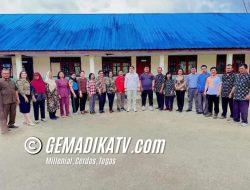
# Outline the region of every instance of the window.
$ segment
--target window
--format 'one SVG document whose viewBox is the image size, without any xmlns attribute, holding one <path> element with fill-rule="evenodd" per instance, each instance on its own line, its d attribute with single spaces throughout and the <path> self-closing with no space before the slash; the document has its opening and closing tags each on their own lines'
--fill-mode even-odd
<svg viewBox="0 0 250 190">
<path fill-rule="evenodd" d="M 225 71 L 226 66 L 227 62 L 226 64 L 227 56 L 228 55 L 223 55 L 225 54 L 221 55 L 217 55 L 217 60 L 216 65 L 217 71 L 219 74 L 223 74 Z"/>
<path fill-rule="evenodd" d="M 122 70 L 124 73 L 125 74 L 129 72 L 129 68 L 131 65 L 131 57 L 103 57 L 102 60 L 102 68 L 104 72 L 105 76 L 107 76 L 109 71 L 112 71 L 115 77 L 116 76 L 117 76 L 119 71 Z"/>
<path fill-rule="evenodd" d="M 51 57 L 50 60 L 51 60 L 51 64 L 61 63 L 60 64 L 60 68 L 65 74 L 65 76 L 69 76 L 73 73 L 74 73 L 78 76 L 79 76 L 81 69 L 81 61 L 80 57 Z"/>
<path fill-rule="evenodd" d="M 235 72 L 238 72 L 238 69 L 239 65 L 245 63 L 245 54 L 236 54 L 234 55 L 233 56 L 233 68 Z"/>
<path fill-rule="evenodd" d="M 168 67 L 170 72 L 174 74 L 177 74 L 178 69 L 181 68 L 184 70 L 184 74 L 189 74 L 191 72 L 191 68 L 193 67 L 197 68 L 197 57 L 196 55 L 192 55 L 188 56 L 188 55 L 186 56 L 169 56 Z"/>
<path fill-rule="evenodd" d="M 10 57 L 6 58 L 0 58 L 0 71 L 1 73 L 3 69 L 9 69 L 10 70 L 11 78 L 13 76 L 12 63 L 12 61 Z"/>
</svg>

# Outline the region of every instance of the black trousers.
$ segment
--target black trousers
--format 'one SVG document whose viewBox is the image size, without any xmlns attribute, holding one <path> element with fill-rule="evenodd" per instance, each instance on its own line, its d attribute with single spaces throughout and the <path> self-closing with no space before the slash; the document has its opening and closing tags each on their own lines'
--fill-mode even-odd
<svg viewBox="0 0 250 190">
<path fill-rule="evenodd" d="M 214 113 L 217 114 L 219 113 L 219 97 L 216 95 L 207 95 L 208 105 L 208 112 L 211 113 L 213 112 L 213 106 L 214 108 Z"/>
<path fill-rule="evenodd" d="M 232 119 L 233 115 L 233 98 L 226 97 L 222 97 L 222 109 L 223 111 L 222 116 L 226 117 L 227 115 L 228 106 L 229 104 L 230 112 L 230 116 Z"/>
<path fill-rule="evenodd" d="M 107 93 L 108 98 L 109 102 L 109 110 L 113 110 L 113 105 L 115 94 L 116 93 Z"/>
<path fill-rule="evenodd" d="M 156 92 L 157 101 L 158 107 L 159 110 L 163 110 L 164 108 L 164 94 L 159 92 Z"/>
<path fill-rule="evenodd" d="M 106 102 L 106 93 L 100 93 L 102 94 L 98 94 L 99 104 L 99 111 L 104 111 L 104 107 Z"/>
<path fill-rule="evenodd" d="M 54 112 L 49 112 L 49 115 L 50 119 L 55 119 L 56 117 L 56 111 Z"/>
<path fill-rule="evenodd" d="M 179 111 L 183 111 L 185 96 L 185 91 L 176 90 L 177 102 L 177 106 Z"/>
<path fill-rule="evenodd" d="M 78 111 L 79 107 L 79 94 L 78 90 L 74 90 L 75 94 L 76 94 L 76 98 L 75 99 L 72 93 L 71 94 L 71 101 L 73 113 L 76 113 Z"/>
<path fill-rule="evenodd" d="M 37 100 L 36 102 L 33 102 L 34 114 L 34 116 L 35 120 L 39 120 L 39 110 L 40 108 L 41 119 L 45 119 L 45 99 L 41 100 Z"/>
<path fill-rule="evenodd" d="M 85 111 L 85 109 L 87 98 L 87 93 L 82 93 L 82 97 L 80 97 L 80 111 Z"/>
<path fill-rule="evenodd" d="M 173 104 L 175 96 L 165 96 L 165 105 L 167 110 L 171 110 L 172 112 L 173 108 Z"/>
<path fill-rule="evenodd" d="M 141 95 L 142 99 L 142 106 L 145 106 L 146 104 L 147 95 L 149 98 L 149 105 L 152 106 L 153 106 L 153 91 L 151 90 L 143 90 Z"/>
</svg>

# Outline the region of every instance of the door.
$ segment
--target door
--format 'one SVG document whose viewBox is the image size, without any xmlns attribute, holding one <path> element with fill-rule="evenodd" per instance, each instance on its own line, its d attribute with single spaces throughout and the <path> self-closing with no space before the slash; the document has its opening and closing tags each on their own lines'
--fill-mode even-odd
<svg viewBox="0 0 250 190">
<path fill-rule="evenodd" d="M 136 57 L 136 72 L 137 72 L 139 76 L 144 72 L 144 68 L 146 67 L 150 67 L 149 68 L 151 72 L 151 57 L 149 56 L 143 56 L 141 57 Z"/>
<path fill-rule="evenodd" d="M 22 59 L 22 64 L 23 70 L 25 70 L 28 76 L 28 79 L 31 81 L 33 78 L 33 71 L 34 73 L 33 66 L 33 57 L 29 57 L 23 56 Z"/>
</svg>

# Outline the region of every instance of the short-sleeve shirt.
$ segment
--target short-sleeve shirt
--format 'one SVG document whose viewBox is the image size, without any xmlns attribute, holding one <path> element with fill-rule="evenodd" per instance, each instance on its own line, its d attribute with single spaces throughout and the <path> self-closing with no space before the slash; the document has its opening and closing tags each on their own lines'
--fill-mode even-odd
<svg viewBox="0 0 250 190">
<path fill-rule="evenodd" d="M 106 88 L 106 83 L 105 78 L 102 79 L 98 78 L 96 82 L 96 89 L 99 94 L 98 90 L 99 91 L 100 89 L 101 93 L 106 93 L 107 89 Z"/>
<path fill-rule="evenodd" d="M 236 75 L 235 84 L 234 83 L 235 90 L 234 99 L 237 100 L 245 100 L 246 96 L 249 94 L 250 88 L 250 74 L 246 73 L 248 74 L 238 74 Z"/>
<path fill-rule="evenodd" d="M 164 92 L 165 96 L 174 96 L 175 94 L 175 81 L 172 79 L 168 80 L 166 80 L 164 84 Z"/>
<path fill-rule="evenodd" d="M 165 78 L 163 74 L 159 74 L 155 76 L 155 90 L 156 92 L 160 92 L 163 84 L 164 84 Z"/>
<path fill-rule="evenodd" d="M 26 95 L 30 95 L 31 93 L 31 89 L 29 81 L 20 79 L 16 81 L 16 85 L 18 89 L 19 94 L 24 95 L 22 96 Z"/>
<path fill-rule="evenodd" d="M 140 77 L 140 79 L 143 90 L 152 90 L 152 86 L 154 78 L 154 75 L 150 73 L 149 74 L 143 73 Z"/>
<path fill-rule="evenodd" d="M 231 92 L 235 82 L 235 75 L 232 71 L 231 73 L 227 73 L 222 75 L 222 87 L 221 96 L 224 97 L 229 97 L 230 92 Z"/>
<path fill-rule="evenodd" d="M 86 78 L 82 79 L 84 78 L 79 78 L 77 82 L 78 82 L 79 91 L 83 92 L 81 93 L 86 93 L 87 91 L 87 79 Z"/>
<path fill-rule="evenodd" d="M 111 94 L 114 93 L 115 93 L 115 81 L 113 77 L 112 78 L 108 77 L 107 79 L 106 77 L 106 81 L 105 79 L 107 93 Z"/>
<path fill-rule="evenodd" d="M 4 79 L 0 79 L 0 91 L 3 101 L 4 99 L 3 104 L 9 104 L 16 103 L 17 99 L 16 96 L 16 92 L 18 89 L 15 83 L 15 82 L 10 79 L 6 80 Z"/>
<path fill-rule="evenodd" d="M 207 78 L 208 87 L 207 94 L 210 95 L 216 95 L 218 94 L 219 88 L 221 84 L 221 80 L 219 76 L 216 76 L 214 77 L 211 76 Z"/>
</svg>

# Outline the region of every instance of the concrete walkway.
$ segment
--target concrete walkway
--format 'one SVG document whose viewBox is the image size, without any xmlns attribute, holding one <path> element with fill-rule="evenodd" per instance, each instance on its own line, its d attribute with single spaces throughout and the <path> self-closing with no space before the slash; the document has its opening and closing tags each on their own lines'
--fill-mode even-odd
<svg viewBox="0 0 250 190">
<path fill-rule="evenodd" d="M 0 190 L 42 190 L 46 189 L 61 190 L 76 190 L 83 189 L 94 190 L 98 189 L 117 190 L 129 189 L 148 190 L 233 190 L 249 190 L 250 184 L 250 128 L 242 128 L 237 124 L 223 120 L 203 117 L 194 113 L 160 112 L 155 110 L 153 113 L 149 111 L 133 113 L 122 113 L 87 115 L 75 115 L 70 118 L 53 121 L 50 120 L 37 126 L 29 127 L 20 127 L 9 134 L 0 136 Z M 59 157 L 74 157 L 116 158 L 116 164 L 107 166 L 101 165 L 46 165 L 45 161 L 48 156 L 43 149 L 38 155 L 31 155 L 24 151 L 24 141 L 31 136 L 35 136 L 46 142 L 49 137 L 54 136 L 84 137 L 109 136 L 122 136 L 131 137 L 135 140 L 141 138 L 145 139 L 149 138 L 153 139 L 160 138 L 166 139 L 167 143 L 165 154 L 161 155 L 149 154 L 81 155 L 55 155 Z M 21 121 L 19 114 L 18 122 L 20 125 Z"/>
</svg>

